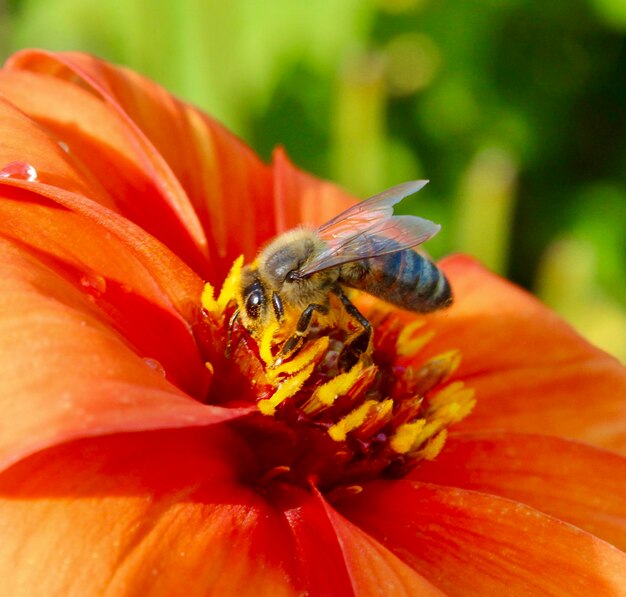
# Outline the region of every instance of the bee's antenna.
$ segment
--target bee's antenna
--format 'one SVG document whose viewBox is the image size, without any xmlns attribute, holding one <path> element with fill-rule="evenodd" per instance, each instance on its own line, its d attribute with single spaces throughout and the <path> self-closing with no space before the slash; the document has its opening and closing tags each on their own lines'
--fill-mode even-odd
<svg viewBox="0 0 626 597">
<path fill-rule="evenodd" d="M 239 315 L 240 311 L 241 310 L 237 309 L 230 318 L 228 326 L 227 341 L 224 355 L 225 354 L 226 359 L 230 359 L 231 349 L 231 344 L 233 328 L 236 321 Z"/>
</svg>

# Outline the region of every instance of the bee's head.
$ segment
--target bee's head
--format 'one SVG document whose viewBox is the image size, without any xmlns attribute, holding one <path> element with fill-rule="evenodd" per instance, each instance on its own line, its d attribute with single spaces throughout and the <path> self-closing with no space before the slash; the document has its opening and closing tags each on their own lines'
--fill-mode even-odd
<svg viewBox="0 0 626 597">
<path fill-rule="evenodd" d="M 259 276 L 256 267 L 250 265 L 243 268 L 241 274 L 238 298 L 239 315 L 245 327 L 254 335 L 261 332 L 263 328 L 267 326 L 272 315 L 271 300 L 271 293 Z"/>
</svg>

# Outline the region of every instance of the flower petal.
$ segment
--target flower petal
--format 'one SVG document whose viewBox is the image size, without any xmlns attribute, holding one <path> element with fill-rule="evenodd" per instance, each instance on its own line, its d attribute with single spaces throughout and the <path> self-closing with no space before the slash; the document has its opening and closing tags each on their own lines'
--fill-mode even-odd
<svg viewBox="0 0 626 597">
<path fill-rule="evenodd" d="M 179 213 L 200 248 L 207 246 L 212 262 L 210 281 L 215 284 L 223 279 L 235 257 L 242 253 L 250 260 L 260 245 L 274 235 L 275 229 L 271 191 L 270 172 L 243 143 L 219 124 L 185 103 L 178 101 L 156 84 L 126 69 L 116 67 L 87 55 L 75 53 L 53 53 L 31 50 L 13 55 L 5 68 L 37 72 L 85 86 L 100 97 L 117 112 L 126 123 L 127 135 L 137 145 L 146 168 L 163 189 L 163 193 L 171 208 Z M 107 130 L 101 130 L 102 142 L 106 142 Z"/>
<path fill-rule="evenodd" d="M 304 490 L 289 490 L 279 498 L 265 497 L 239 480 L 250 462 L 249 453 L 228 430 L 215 427 L 209 430 L 181 430 L 123 435 L 80 441 L 35 455 L 2 475 L 0 498 L 0 572 L 5 593 L 14 596 L 38 594 L 131 595 L 339 595 L 349 594 L 349 584 L 334 535 L 321 507 Z"/>
<path fill-rule="evenodd" d="M 0 171 L 5 166 L 14 162 L 23 162 L 34 167 L 39 179 L 44 179 L 48 184 L 59 187 L 71 192 L 87 196 L 107 207 L 114 208 L 114 202 L 97 180 L 81 169 L 81 165 L 71 160 L 53 136 L 38 126 L 7 100 L 4 85 L 6 81 L 5 72 L 0 69 L 0 134 L 3 141 L 0 147 Z"/>
<path fill-rule="evenodd" d="M 556 437 L 508 433 L 454 434 L 447 440 L 445 448 L 435 461 L 421 463 L 411 476 L 415 480 L 479 491 L 522 502 L 556 518 L 573 524 L 626 551 L 626 458 L 613 453 Z"/>
<path fill-rule="evenodd" d="M 527 293 L 486 270 L 471 258 L 459 256 L 443 260 L 441 266 L 449 277 L 455 296 L 455 303 L 450 309 L 429 316 L 429 325 L 436 333 L 419 358 L 458 348 L 462 354 L 461 366 L 453 378 L 463 380 L 476 390 L 477 405 L 471 416 L 460 423 L 456 430 L 473 431 L 506 429 L 514 431 L 559 435 L 587 441 L 603 447 L 626 452 L 626 369 L 610 356 L 589 344 L 555 314 Z"/>
<path fill-rule="evenodd" d="M 47 263 L 88 295 L 110 319 L 110 323 L 145 356 L 159 361 L 169 372 L 172 380 L 180 387 L 197 397 L 205 396 L 209 378 L 191 332 L 191 326 L 196 317 L 202 282 L 157 241 L 121 217 L 87 200 L 41 184 L 21 183 L 36 189 L 40 195 L 31 194 L 4 184 L 4 197 L 0 202 L 0 233 L 41 256 Z M 44 200 L 47 194 L 53 202 Z"/>
<path fill-rule="evenodd" d="M 184 215 L 184 209 L 174 209 L 166 196 L 167 191 L 149 166 L 139 144 L 135 142 L 133 129 L 113 106 L 79 85 L 43 74 L 5 69 L 0 70 L 0 93 L 37 123 L 37 128 L 28 118 L 28 127 L 22 122 L 17 123 L 3 114 L 0 125 L 11 132 L 11 153 L 6 146 L 0 149 L 0 166 L 16 159 L 32 164 L 39 173 L 39 180 L 60 188 L 80 194 L 119 212 L 164 242 L 192 267 L 201 272 L 207 268 L 206 242 L 194 238 L 186 223 L 189 217 Z M 80 186 L 65 173 L 71 169 L 74 178 L 79 178 Z M 188 202 L 183 193 L 179 202 Z"/>
<path fill-rule="evenodd" d="M 6 240 L 0 240 L 0 376 L 3 388 L 0 397 L 0 466 L 4 467 L 28 454 L 54 444 L 79 437 L 142 429 L 206 425 L 238 416 L 243 411 L 222 409 L 205 405 L 183 393 L 164 377 L 157 364 L 141 357 L 154 358 L 153 354 L 141 355 L 131 348 L 126 339 L 114 330 L 91 294 L 84 292 L 30 252 Z M 166 321 L 156 316 L 155 322 Z"/>
<path fill-rule="evenodd" d="M 354 595 L 387 597 L 391 594 L 395 597 L 408 596 L 434 596 L 445 595 L 386 548 L 342 516 L 318 492 L 317 497 L 323 505 L 337 535 L 352 583 Z"/>
<path fill-rule="evenodd" d="M 447 594 L 463 596 L 480 595 L 577 595 L 612 596 L 622 594 L 626 585 L 626 554 L 591 535 L 521 504 L 493 496 L 470 491 L 433 486 L 407 481 L 369 483 L 362 494 L 348 498 L 337 506 L 341 512 Z"/>
<path fill-rule="evenodd" d="M 189 302 L 197 302 L 203 286 L 202 280 L 177 259 L 168 249 L 150 235 L 110 209 L 106 195 L 100 196 L 89 193 L 92 180 L 80 180 L 80 174 L 66 162 L 66 154 L 33 122 L 8 103 L 0 101 L 0 135 L 15 142 L 3 144 L 0 148 L 0 163 L 23 159 L 34 165 L 40 176 L 34 181 L 8 177 L 0 179 L 4 195 L 11 193 L 11 199 L 40 204 L 42 200 L 26 193 L 12 192 L 9 187 L 18 187 L 47 198 L 62 207 L 85 216 L 101 227 L 97 234 L 91 229 L 91 242 L 97 242 L 99 237 L 112 244 L 111 237 L 117 237 L 117 242 L 124 247 L 115 251 L 110 245 L 105 252 L 101 246 L 96 250 L 89 250 L 90 243 L 79 243 L 82 226 L 88 226 L 90 222 L 74 223 L 60 224 L 64 209 L 51 210 L 40 216 L 37 225 L 24 214 L 25 221 L 20 223 L 21 215 L 11 215 L 14 206 L 7 206 L 6 220 L 0 217 L 0 225 L 6 235 L 58 256 L 66 256 L 76 253 L 82 256 L 86 254 L 99 261 L 97 267 L 92 267 L 88 257 L 83 257 L 88 266 L 97 271 L 104 268 L 116 269 L 117 261 L 140 261 L 158 283 L 162 295 L 167 295 L 180 314 L 189 315 Z M 135 268 L 122 282 L 133 287 L 132 280 L 138 273 Z M 129 254 L 124 258 L 121 254 L 109 255 L 110 250 L 119 254 L 122 250 Z M 48 238 L 48 242 L 36 242 L 40 235 Z M 57 222 L 50 222 L 51 217 L 57 217 Z M 58 225 L 63 230 L 55 230 Z"/>
</svg>

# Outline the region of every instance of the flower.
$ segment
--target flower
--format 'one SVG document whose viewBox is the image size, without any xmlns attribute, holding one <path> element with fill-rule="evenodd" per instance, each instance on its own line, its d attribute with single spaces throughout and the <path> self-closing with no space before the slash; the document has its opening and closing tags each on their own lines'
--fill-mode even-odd
<svg viewBox="0 0 626 597">
<path fill-rule="evenodd" d="M 351 595 L 622 594 L 626 585 L 626 460 L 626 373 L 616 361 L 589 345 L 535 299 L 462 256 L 441 262 L 457 297 L 452 308 L 420 319 L 361 297 L 359 305 L 376 325 L 373 362 L 388 372 L 386 391 L 395 401 L 385 416 L 412 407 L 410 420 L 426 427 L 446 411 L 470 410 L 474 390 L 478 401 L 471 415 L 452 427 L 441 453 L 440 427 L 424 438 L 419 455 L 399 435 L 391 452 L 422 460 L 373 462 L 367 440 L 360 461 L 351 452 L 338 468 L 326 466 L 348 434 L 363 430 L 367 417 L 330 434 L 331 418 L 305 451 L 301 440 L 309 428 L 279 416 L 294 397 L 313 399 L 312 371 L 320 372 L 315 338 L 302 349 L 298 369 L 269 375 L 261 349 L 240 329 L 229 361 L 223 358 L 228 287 L 221 303 L 203 284 L 219 289 L 240 253 L 248 260 L 275 234 L 303 222 L 323 222 L 353 201 L 341 191 L 294 168 L 280 150 L 269 167 L 217 123 L 132 72 L 81 54 L 26 51 L 13 56 L 0 73 L 0 421 L 0 584 L 5 594 Z M 328 374 L 319 384 L 334 384 L 334 394 L 353 396 L 366 364 L 352 380 Z M 415 406 L 397 386 L 426 380 L 425 401 Z M 313 363 L 310 375 L 275 400 L 284 380 L 293 379 Z M 320 333 L 324 356 L 334 339 Z M 264 415 L 256 400 L 275 399 Z"/>
</svg>

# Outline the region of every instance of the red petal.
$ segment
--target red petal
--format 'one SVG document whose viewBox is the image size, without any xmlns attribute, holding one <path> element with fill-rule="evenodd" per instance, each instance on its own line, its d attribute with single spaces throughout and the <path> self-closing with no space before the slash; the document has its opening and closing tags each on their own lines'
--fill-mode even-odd
<svg viewBox="0 0 626 597">
<path fill-rule="evenodd" d="M 4 466 L 44 447 L 78 437 L 133 430 L 213 424 L 242 414 L 204 405 L 180 391 L 144 361 L 141 356 L 153 358 L 153 354 L 137 354 L 111 326 L 88 294 L 39 261 L 37 257 L 5 240 L 0 242 L 0 378 L 3 384 L 0 399 L 0 464 Z"/>
<path fill-rule="evenodd" d="M 454 430 L 475 430 L 498 429 L 563 436 L 585 440 L 610 449 L 626 450 L 626 369 L 610 356 L 589 344 L 555 314 L 530 295 L 486 270 L 470 258 L 457 256 L 443 261 L 441 265 L 451 281 L 456 301 L 451 309 L 431 315 L 428 322 L 437 335 L 423 352 L 426 356 L 455 348 L 461 349 L 463 360 L 455 378 L 465 380 L 468 385 L 476 389 L 476 410 Z"/>
<path fill-rule="evenodd" d="M 0 508 L 0 571 L 4 593 L 14 596 L 40 594 L 208 595 L 348 595 L 349 585 L 336 540 L 320 505 L 305 491 L 292 488 L 268 498 L 239 481 L 251 456 L 226 429 L 214 429 L 133 434 L 76 442 L 31 457 L 3 475 Z"/>
<path fill-rule="evenodd" d="M 626 583 L 626 554 L 591 535 L 521 504 L 476 492 L 432 486 L 407 481 L 371 483 L 362 493 L 339 504 L 340 511 L 444 592 L 465 597 L 473 595 L 578 595 L 613 596 L 622 593 Z"/>
<path fill-rule="evenodd" d="M 51 185 L 60 187 L 72 192 L 92 197 L 96 201 L 108 207 L 114 207 L 112 199 L 94 178 L 81 171 L 79 164 L 71 163 L 67 155 L 56 141 L 2 97 L 0 97 L 0 134 L 4 140 L 0 148 L 0 171 L 6 165 L 20 160 L 35 167 L 39 178 Z M 3 87 L 3 72 L 0 70 L 0 92 L 5 95 Z"/>
<path fill-rule="evenodd" d="M 443 451 L 435 461 L 421 463 L 411 477 L 416 480 L 480 491 L 522 502 L 557 518 L 575 525 L 625 550 L 626 544 L 626 458 L 600 449 L 554 437 L 513 433 L 455 434 L 449 438 Z"/>
<path fill-rule="evenodd" d="M 207 244 L 214 261 L 210 274 L 213 282 L 220 281 L 230 267 L 234 258 L 243 252 L 249 260 L 253 257 L 259 245 L 275 233 L 275 221 L 271 199 L 270 172 L 245 145 L 220 125 L 188 105 L 177 100 L 159 86 L 126 69 L 118 68 L 84 54 L 70 53 L 53 54 L 40 51 L 24 51 L 13 56 L 5 67 L 52 75 L 60 79 L 79 82 L 98 94 L 126 123 L 127 135 L 137 146 L 144 164 L 163 191 L 164 198 L 175 212 L 179 212 L 200 248 Z M 107 143 L 107 131 L 101 130 L 102 142 Z"/>
<path fill-rule="evenodd" d="M 185 222 L 196 217 L 193 213 L 185 215 L 185 209 L 191 210 L 190 206 L 174 209 L 168 200 L 167 189 L 160 181 L 135 139 L 134 130 L 112 105 L 78 85 L 46 75 L 3 69 L 0 73 L 0 93 L 43 127 L 47 134 L 30 124 L 30 129 L 35 130 L 44 142 L 32 140 L 12 123 L 2 123 L 10 127 L 16 159 L 30 163 L 38 170 L 40 180 L 54 186 L 79 193 L 121 213 L 167 244 L 190 265 L 201 272 L 207 268 L 206 242 L 201 237 L 195 238 Z M 52 155 L 62 162 L 66 171 L 70 165 L 77 176 L 85 180 L 79 188 L 71 179 L 51 169 L 49 162 Z M 8 161 L 1 151 L 0 166 Z M 189 203 L 183 194 L 179 192 L 181 203 Z"/>
<path fill-rule="evenodd" d="M 352 583 L 354 594 L 358 596 L 372 596 L 379 595 L 383 597 L 392 596 L 436 596 L 444 594 L 387 549 L 338 513 L 319 493 L 318 498 L 323 505 L 337 535 Z"/>
<path fill-rule="evenodd" d="M 189 329 L 195 320 L 203 282 L 159 242 L 123 217 L 80 195 L 44 183 L 62 160 L 58 159 L 49 141 L 32 122 L 5 104 L 0 104 L 0 134 L 4 131 L 8 138 L 20 140 L 24 145 L 43 149 L 36 166 L 44 171 L 37 181 L 0 179 L 5 197 L 0 201 L 0 232 L 22 245 L 30 247 L 82 288 L 84 280 L 99 280 L 107 289 L 99 293 L 98 304 L 111 318 L 114 325 L 140 352 L 163 363 L 178 385 L 196 396 L 202 396 L 206 391 L 208 375 Z M 0 158 L 11 159 L 12 154 L 0 150 Z M 16 189 L 18 186 L 37 194 L 32 194 Z M 63 181 L 71 188 L 71 181 Z"/>
<path fill-rule="evenodd" d="M 88 294 L 109 317 L 111 324 L 143 355 L 160 361 L 177 385 L 200 398 L 207 392 L 208 375 L 191 334 L 191 324 L 197 316 L 197 306 L 203 283 L 159 243 L 129 222 L 97 205 L 41 184 L 26 183 L 41 193 L 40 197 L 13 189 L 5 189 L 5 198 L 0 201 L 0 232 L 15 242 L 34 251 L 59 272 Z M 49 195 L 55 202 L 41 201 L 41 196 Z M 71 209 L 60 209 L 58 204 Z"/>
</svg>

